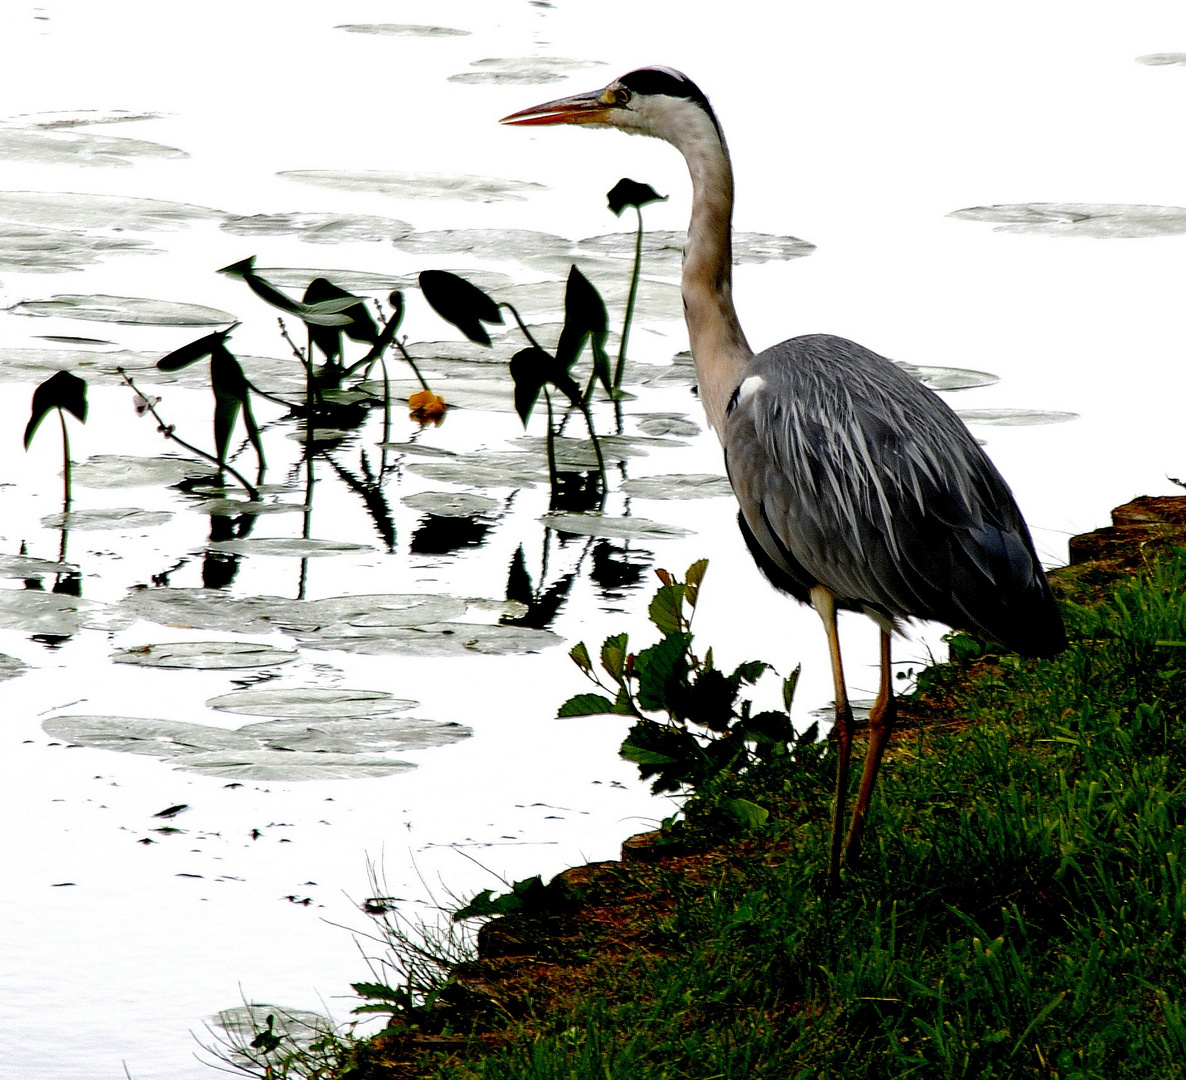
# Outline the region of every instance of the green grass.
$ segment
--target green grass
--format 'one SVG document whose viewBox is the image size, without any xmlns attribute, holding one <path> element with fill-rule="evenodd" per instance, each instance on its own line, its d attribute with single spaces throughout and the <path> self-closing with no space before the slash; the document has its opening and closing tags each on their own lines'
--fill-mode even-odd
<svg viewBox="0 0 1186 1080">
<path fill-rule="evenodd" d="M 957 661 L 924 673 L 921 694 L 970 722 L 965 729 L 919 727 L 896 742 L 883 768 L 861 862 L 847 869 L 839 895 L 826 895 L 826 836 L 832 750 L 763 763 L 690 801 L 687 824 L 675 831 L 685 843 L 730 846 L 711 808 L 722 798 L 745 797 L 772 810 L 768 824 L 750 834 L 771 857 L 728 861 L 711 881 L 665 876 L 666 901 L 650 930 L 656 948 L 601 967 L 596 985 L 554 995 L 511 1028 L 512 1041 L 497 1050 L 425 1060 L 419 1072 L 383 1072 L 360 1053 L 343 1077 L 427 1076 L 471 1080 L 744 1080 L 807 1078 L 1169 1078 L 1186 1076 L 1186 724 L 1186 560 L 1161 561 L 1093 607 L 1067 606 L 1072 646 L 1054 661 L 1033 662 L 984 653 L 966 638 L 954 642 Z"/>
</svg>

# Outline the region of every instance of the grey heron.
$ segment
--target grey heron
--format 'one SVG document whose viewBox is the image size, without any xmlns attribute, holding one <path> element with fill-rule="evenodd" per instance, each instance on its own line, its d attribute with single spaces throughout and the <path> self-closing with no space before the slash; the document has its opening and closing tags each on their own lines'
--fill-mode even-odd
<svg viewBox="0 0 1186 1080">
<path fill-rule="evenodd" d="M 692 180 L 692 207 L 682 267 L 683 305 L 702 406 L 723 447 L 726 470 L 740 507 L 739 521 L 747 547 L 773 585 L 815 608 L 824 623 L 831 661 L 838 756 L 828 880 L 838 883 L 842 855 L 856 857 L 876 775 L 897 714 L 891 678 L 891 635 L 904 618 L 923 618 L 978 633 L 1024 655 L 1050 656 L 1067 645 L 1062 620 L 1017 504 L 1004 480 L 955 414 L 938 396 L 884 357 L 841 337 L 821 334 L 795 337 L 754 355 L 739 324 L 732 296 L 731 224 L 734 199 L 733 171 L 723 132 L 705 94 L 685 75 L 668 67 L 647 67 L 630 72 L 601 89 L 537 105 L 509 115 L 501 122 L 519 125 L 585 124 L 656 137 L 674 145 L 684 156 Z M 837 631 L 839 609 L 862 611 L 880 626 L 880 688 L 869 717 L 869 741 L 847 840 L 843 839 L 853 727 Z"/>
</svg>

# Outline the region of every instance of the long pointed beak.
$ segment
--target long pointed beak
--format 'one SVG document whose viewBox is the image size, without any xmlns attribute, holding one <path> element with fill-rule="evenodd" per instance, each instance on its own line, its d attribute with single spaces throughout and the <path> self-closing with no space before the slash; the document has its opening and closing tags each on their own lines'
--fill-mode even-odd
<svg viewBox="0 0 1186 1080">
<path fill-rule="evenodd" d="M 511 125 L 542 125 L 606 123 L 608 115 L 615 106 L 606 102 L 603 89 L 555 100 L 527 108 L 502 118 L 499 123 Z"/>
</svg>

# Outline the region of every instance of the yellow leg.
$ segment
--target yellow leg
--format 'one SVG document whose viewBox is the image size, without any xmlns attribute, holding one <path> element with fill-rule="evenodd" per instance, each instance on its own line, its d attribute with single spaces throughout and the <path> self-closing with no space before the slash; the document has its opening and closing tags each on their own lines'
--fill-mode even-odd
<svg viewBox="0 0 1186 1080">
<path fill-rule="evenodd" d="M 836 787 L 834 799 L 829 867 L 829 888 L 834 891 L 838 888 L 847 797 L 848 777 L 854 726 L 851 708 L 847 695 L 837 631 L 836 612 L 833 595 L 821 585 L 811 589 L 812 603 L 823 622 L 828 641 L 834 684 L 835 710 L 835 724 L 838 748 Z"/>
<path fill-rule="evenodd" d="M 896 719 L 896 703 L 892 688 L 890 633 L 882 629 L 880 647 L 881 668 L 879 694 L 869 716 L 869 739 L 857 802 L 853 815 L 845 847 L 845 858 L 851 862 L 859 855 L 863 826 L 880 763 Z"/>
</svg>

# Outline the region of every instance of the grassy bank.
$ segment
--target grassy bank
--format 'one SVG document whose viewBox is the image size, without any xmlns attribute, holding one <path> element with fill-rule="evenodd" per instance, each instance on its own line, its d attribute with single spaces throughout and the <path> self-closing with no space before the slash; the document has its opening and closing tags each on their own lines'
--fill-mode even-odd
<svg viewBox="0 0 1186 1080">
<path fill-rule="evenodd" d="M 993 653 L 963 636 L 953 641 L 953 662 L 925 671 L 886 760 L 861 862 L 847 870 L 838 896 L 824 890 L 833 748 L 827 743 L 751 763 L 742 774 L 713 782 L 689 802 L 685 823 L 629 845 L 624 861 L 571 870 L 546 888 L 523 889 L 515 911 L 484 926 L 476 958 L 440 970 L 440 983 L 430 991 L 423 966 L 385 1033 L 365 1043 L 328 1042 L 321 1059 L 279 1063 L 275 1075 L 316 1075 L 365 1080 L 417 1077 L 535 1080 L 972 1077 L 1169 1078 L 1186 1075 L 1186 725 L 1186 555 L 1131 542 L 1125 550 L 1136 575 L 1086 563 L 1061 578 L 1071 647 L 1054 661 L 1031 662 Z M 738 799 L 771 811 L 761 826 L 721 811 Z"/>
</svg>

